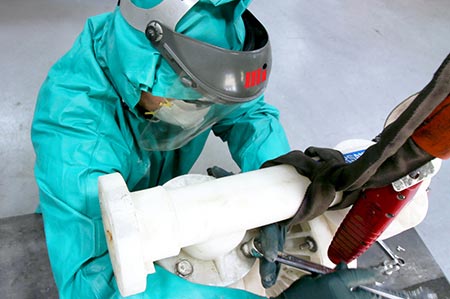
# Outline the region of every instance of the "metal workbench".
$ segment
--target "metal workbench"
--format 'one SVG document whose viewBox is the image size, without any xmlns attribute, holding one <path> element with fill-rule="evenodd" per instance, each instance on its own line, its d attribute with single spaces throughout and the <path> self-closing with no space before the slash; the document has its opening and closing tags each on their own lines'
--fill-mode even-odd
<svg viewBox="0 0 450 299">
<path fill-rule="evenodd" d="M 0 219 L 0 284 L 1 296 L 6 299 L 41 298 L 51 299 L 58 298 L 57 291 L 50 268 L 43 229 L 42 216 L 38 214 L 30 214 L 22 216 L 12 217 Z M 406 262 L 405 266 L 388 277 L 385 283 L 386 287 L 394 289 L 414 289 L 420 286 L 425 286 L 437 293 L 440 299 L 450 299 L 450 285 L 448 281 L 415 230 L 411 229 L 384 241 L 394 250 L 401 249 L 398 253 Z M 377 266 L 388 258 L 380 247 L 375 244 L 357 260 L 360 267 Z"/>
</svg>

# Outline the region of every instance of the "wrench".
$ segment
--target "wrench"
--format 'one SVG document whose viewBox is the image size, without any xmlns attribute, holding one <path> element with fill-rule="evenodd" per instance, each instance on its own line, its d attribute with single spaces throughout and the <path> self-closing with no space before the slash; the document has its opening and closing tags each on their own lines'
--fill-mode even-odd
<svg viewBox="0 0 450 299">
<path fill-rule="evenodd" d="M 308 261 L 302 259 L 285 253 L 279 252 L 275 260 L 280 263 L 288 265 L 295 268 L 309 272 L 313 274 L 326 274 L 334 272 L 335 270 L 331 268 L 318 264 Z M 356 287 L 362 289 L 366 291 L 380 296 L 387 299 L 410 299 L 410 296 L 405 296 L 400 292 L 389 290 L 384 289 L 380 287 L 372 286 L 361 285 Z"/>
<path fill-rule="evenodd" d="M 437 299 L 437 296 L 432 292 L 427 289 L 420 288 L 413 291 L 399 291 L 387 290 L 375 285 L 376 286 L 368 286 L 363 285 L 355 287 L 388 299 L 420 299 L 424 298 L 429 299 Z M 334 269 L 293 256 L 282 252 L 278 252 L 275 261 L 314 274 L 326 274 L 334 272 Z M 254 239 L 252 239 L 241 246 L 241 250 L 244 255 L 250 257 L 263 258 L 264 256 L 260 249 L 260 245 L 258 241 Z"/>
<path fill-rule="evenodd" d="M 378 245 L 382 246 L 381 247 L 387 255 L 391 258 L 394 263 L 390 266 L 399 266 L 397 267 L 396 267 L 395 271 L 399 269 L 399 267 L 403 267 L 406 263 L 405 260 L 400 257 L 393 252 L 385 242 L 381 240 L 377 240 Z M 386 263 L 385 263 L 386 265 L 388 264 Z"/>
</svg>

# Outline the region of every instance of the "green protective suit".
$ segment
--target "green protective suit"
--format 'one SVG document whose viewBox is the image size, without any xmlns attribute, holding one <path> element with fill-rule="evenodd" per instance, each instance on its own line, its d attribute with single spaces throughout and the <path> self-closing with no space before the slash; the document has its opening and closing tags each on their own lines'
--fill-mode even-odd
<svg viewBox="0 0 450 299">
<path fill-rule="evenodd" d="M 36 155 L 35 173 L 40 193 L 40 207 L 42 211 L 49 256 L 54 276 L 61 298 L 120 298 L 107 249 L 99 205 L 97 181 L 99 176 L 119 171 L 126 181 L 130 190 L 134 191 L 162 184 L 174 177 L 188 173 L 204 147 L 209 131 L 200 134 L 183 147 L 172 151 L 158 152 L 141 150 L 138 145 L 139 125 L 146 121 L 136 107 L 142 90 L 151 91 L 161 95 L 171 78 L 176 78 L 175 74 L 146 39 L 144 34 L 129 27 L 117 9 L 113 12 L 89 18 L 84 29 L 68 52 L 51 68 L 39 94 L 32 126 L 32 140 Z M 278 118 L 278 110 L 265 103 L 262 97 L 243 106 L 212 127 L 213 132 L 227 143 L 233 158 L 243 171 L 258 169 L 262 163 L 290 151 L 287 140 Z M 177 26 L 177 31 L 221 46 L 235 49 L 241 47 L 245 34 L 240 16 L 249 1 L 203 0 L 193 7 Z M 146 291 L 131 298 L 187 298 L 191 299 L 204 298 L 261 298 L 253 294 L 240 290 L 193 284 L 157 266 L 157 272 L 148 276 Z M 206 23 L 208 28 L 201 30 L 195 25 L 201 20 Z"/>
</svg>

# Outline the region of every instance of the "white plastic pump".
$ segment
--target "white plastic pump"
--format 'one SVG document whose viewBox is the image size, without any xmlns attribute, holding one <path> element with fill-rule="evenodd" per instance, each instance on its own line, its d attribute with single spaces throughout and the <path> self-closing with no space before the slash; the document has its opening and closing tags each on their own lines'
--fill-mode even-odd
<svg viewBox="0 0 450 299">
<path fill-rule="evenodd" d="M 298 174 L 294 167 L 286 165 L 280 165 L 216 179 L 202 175 L 189 175 L 176 178 L 163 185 L 131 193 L 119 172 L 99 177 L 99 197 L 108 249 L 119 290 L 122 296 L 128 296 L 145 291 L 147 275 L 155 272 L 155 262 L 167 269 L 177 267 L 178 275 L 195 282 L 206 284 L 232 287 L 249 272 L 255 262 L 254 258 L 244 257 L 240 250 L 240 244 L 249 240 L 259 227 L 291 218 L 300 206 L 310 180 Z M 327 255 L 327 249 L 337 228 L 346 215 L 347 210 L 327 212 L 311 221 L 292 228 L 286 235 L 285 252 L 331 267 L 334 267 Z M 412 203 L 399 214 L 386 232 L 380 238 L 390 237 L 414 226 L 421 222 L 426 215 L 428 198 L 425 190 L 429 183 L 429 178 Z M 303 274 L 290 267 L 282 267 L 277 284 L 271 289 L 264 291 L 268 295 L 275 296 Z M 371 142 L 360 140 L 349 140 L 338 145 L 337 149 L 344 153 L 358 153 L 369 146 Z M 316 250 L 299 249 L 299 245 L 308 238 L 315 239 Z M 217 274 L 215 278 L 208 272 L 212 267 Z M 342 193 L 338 193 L 333 203 L 339 202 Z M 192 267 L 192 260 L 196 261 L 194 275 Z"/>
<path fill-rule="evenodd" d="M 290 218 L 294 215 L 301 203 L 309 182 L 307 178 L 300 176 L 292 166 L 282 165 L 198 183 L 178 188 L 166 188 L 159 186 L 141 191 L 130 193 L 121 175 L 117 173 L 106 175 L 99 178 L 99 194 L 103 220 L 109 250 L 117 282 L 122 295 L 126 296 L 144 291 L 146 286 L 146 275 L 155 272 L 154 262 L 166 258 L 178 255 L 181 249 L 197 244 L 198 248 L 207 245 L 209 241 L 221 238 L 221 249 L 229 250 L 241 242 L 246 231 Z M 191 246 L 190 251 L 201 255 L 202 250 Z"/>
</svg>

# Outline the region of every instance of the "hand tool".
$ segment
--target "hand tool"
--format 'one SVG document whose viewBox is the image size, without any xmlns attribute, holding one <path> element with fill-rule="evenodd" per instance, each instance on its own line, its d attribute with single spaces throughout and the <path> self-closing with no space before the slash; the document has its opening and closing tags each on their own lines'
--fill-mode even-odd
<svg viewBox="0 0 450 299">
<path fill-rule="evenodd" d="M 328 256 L 333 263 L 337 264 L 341 262 L 348 263 L 357 258 L 367 250 L 380 236 L 400 212 L 414 197 L 421 184 L 421 181 L 400 191 L 396 191 L 392 185 L 366 190 L 362 192 L 360 196 L 346 216 L 337 231 L 328 250 Z"/>
<path fill-rule="evenodd" d="M 399 256 L 394 253 L 385 242 L 381 240 L 377 240 L 376 242 L 378 243 L 387 254 L 395 263 L 397 265 L 401 267 L 405 265 L 405 260 Z"/>
<path fill-rule="evenodd" d="M 366 291 L 388 299 L 438 299 L 436 294 L 425 288 L 421 287 L 412 291 L 397 291 L 384 289 L 376 285 L 371 286 L 361 285 L 356 287 Z M 331 273 L 336 270 L 323 265 L 302 259 L 298 257 L 281 252 L 278 252 L 275 261 L 313 274 L 319 274 L 321 275 Z M 264 258 L 264 254 L 262 252 L 260 242 L 254 238 L 242 245 L 241 250 L 243 254 L 249 257 Z"/>
</svg>

